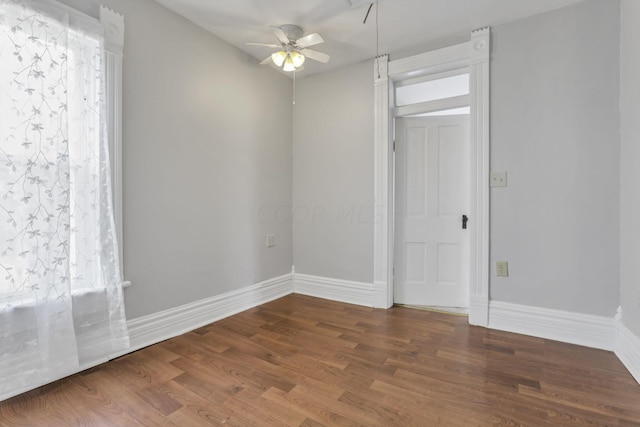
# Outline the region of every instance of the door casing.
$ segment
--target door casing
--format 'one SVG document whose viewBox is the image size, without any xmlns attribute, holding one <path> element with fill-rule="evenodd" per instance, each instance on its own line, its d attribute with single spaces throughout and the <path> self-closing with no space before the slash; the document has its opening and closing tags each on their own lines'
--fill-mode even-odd
<svg viewBox="0 0 640 427">
<path fill-rule="evenodd" d="M 490 29 L 486 27 L 472 32 L 468 42 L 406 58 L 390 61 L 388 55 L 378 56 L 374 62 L 374 186 L 375 213 L 374 234 L 374 307 L 390 308 L 393 304 L 394 216 L 394 201 L 393 120 L 395 114 L 403 111 L 395 107 L 393 100 L 395 82 L 467 68 L 470 75 L 470 93 L 467 104 L 471 106 L 470 123 L 471 150 L 470 155 L 471 176 L 469 224 L 470 238 L 470 285 L 469 324 L 488 327 L 489 301 L 489 140 Z M 442 106 L 434 106 L 432 111 L 441 110 Z"/>
</svg>

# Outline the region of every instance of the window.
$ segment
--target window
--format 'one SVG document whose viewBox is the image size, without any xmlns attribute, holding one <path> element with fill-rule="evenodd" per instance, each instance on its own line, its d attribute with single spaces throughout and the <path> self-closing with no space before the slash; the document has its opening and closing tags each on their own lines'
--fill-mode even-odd
<svg viewBox="0 0 640 427">
<path fill-rule="evenodd" d="M 465 73 L 446 77 L 415 82 L 409 82 L 409 84 L 399 85 L 396 88 L 396 106 L 403 106 L 465 95 L 469 95 L 469 74 Z"/>
<path fill-rule="evenodd" d="M 54 150 L 40 149 L 36 156 L 31 149 L 36 145 L 52 145 L 55 138 L 63 134 L 71 143 L 69 147 L 72 160 L 78 158 L 89 146 L 73 143 L 85 140 L 98 141 L 105 130 L 102 126 L 108 125 L 110 164 L 112 172 L 112 199 L 117 205 L 112 208 L 117 214 L 118 247 L 122 247 L 121 228 L 121 197 L 120 160 L 120 130 L 115 128 L 114 123 L 119 122 L 113 116 L 120 112 L 113 105 L 120 88 L 110 87 L 120 80 L 114 78 L 116 68 L 121 74 L 121 65 L 112 53 L 104 55 L 102 40 L 94 35 L 102 34 L 102 24 L 75 13 L 66 19 L 72 23 L 67 29 L 58 23 L 36 18 L 23 20 L 20 25 L 10 26 L 0 21 L 1 32 L 5 35 L 2 62 L 10 55 L 20 67 L 0 66 L 0 81 L 12 86 L 16 90 L 10 93 L 8 87 L 3 87 L 3 95 L 0 100 L 0 160 L 5 162 L 5 168 L 0 169 L 0 188 L 5 190 L 0 196 L 5 200 L 15 194 L 20 182 L 13 173 L 21 167 L 29 170 L 20 176 L 25 180 L 26 188 L 21 197 L 22 204 L 9 210 L 6 206 L 0 206 L 5 225 L 17 226 L 16 218 L 30 216 L 29 204 L 34 197 L 39 197 L 42 190 L 28 187 L 46 178 L 38 172 L 39 162 L 46 158 L 48 171 L 54 164 Z M 81 180 L 79 164 L 70 167 L 70 230 L 76 230 L 85 223 L 90 223 L 90 206 L 79 206 L 78 190 L 83 187 L 73 184 Z M 0 255 L 7 256 L 9 252 L 18 250 L 23 263 L 10 267 L 5 277 L 12 276 L 11 271 L 28 269 L 27 254 L 31 251 L 24 244 L 18 249 L 11 246 L 4 247 Z M 80 243 L 72 233 L 69 243 L 70 277 L 81 277 L 75 253 Z M 96 152 L 86 173 L 99 174 L 99 158 L 108 154 Z M 10 292 L 10 281 L 0 281 L 0 294 Z M 111 79 L 103 84 L 100 75 L 106 68 L 111 70 Z M 64 13 L 45 7 L 53 2 L 45 2 L 44 9 L 63 16 L 68 9 L 63 7 Z M 59 126 L 62 114 L 68 115 L 69 121 Z M 21 138 L 21 145 L 9 143 L 14 138 Z M 40 98 L 36 103 L 28 101 L 34 94 Z M 27 131 L 29 126 L 39 132 L 29 135 Z M 106 91 L 106 104 L 98 108 Z M 39 33 L 35 28 L 49 28 L 46 32 Z M 41 132 L 45 129 L 53 129 L 51 133 Z M 36 238 L 38 230 L 31 230 Z M 80 285 L 72 280 L 73 287 Z M 38 211 L 46 208 L 41 204 Z M 23 130 L 23 135 L 15 135 Z M 61 77 L 65 73 L 66 81 Z M 93 203 L 100 203 L 94 198 Z"/>
<path fill-rule="evenodd" d="M 109 143 L 119 154 L 119 78 L 121 71 L 122 17 L 103 8 L 100 21 L 80 14 L 52 0 L 0 0 L 0 324 L 3 328 L 0 337 L 0 400 L 73 372 L 81 365 L 95 362 L 128 347 L 113 199 L 118 190 L 112 193 L 109 154 Z"/>
</svg>

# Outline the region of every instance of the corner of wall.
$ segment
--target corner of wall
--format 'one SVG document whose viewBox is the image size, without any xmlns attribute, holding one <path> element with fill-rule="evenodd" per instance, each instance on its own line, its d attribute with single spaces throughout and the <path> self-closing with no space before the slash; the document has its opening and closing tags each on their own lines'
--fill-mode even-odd
<svg viewBox="0 0 640 427">
<path fill-rule="evenodd" d="M 624 324 L 620 318 L 617 318 L 617 332 L 615 354 L 624 365 L 639 384 L 640 384 L 640 338 L 631 332 Z"/>
<path fill-rule="evenodd" d="M 374 285 L 369 283 L 360 282 L 338 279 L 296 273 L 292 275 L 293 287 L 293 292 L 299 294 L 311 296 L 345 303 L 370 307 L 374 307 Z"/>
<path fill-rule="evenodd" d="M 640 226 L 637 222 L 637 218 L 640 213 L 640 198 L 636 187 L 640 174 L 637 164 L 640 159 L 640 127 L 636 119 L 640 113 L 640 56 L 637 47 L 640 42 L 640 32 L 636 31 L 640 23 L 640 3 L 635 0 L 621 0 L 620 5 L 620 67 L 619 100 L 620 121 L 619 125 L 620 151 L 620 288 L 620 298 L 621 310 L 617 317 L 617 337 L 615 353 L 639 383 L 640 379 L 640 267 L 636 259 L 640 250 Z"/>
</svg>

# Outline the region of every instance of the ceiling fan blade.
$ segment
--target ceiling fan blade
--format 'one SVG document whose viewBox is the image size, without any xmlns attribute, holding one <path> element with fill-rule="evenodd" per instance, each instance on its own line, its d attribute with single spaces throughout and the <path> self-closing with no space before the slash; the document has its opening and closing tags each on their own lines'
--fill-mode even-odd
<svg viewBox="0 0 640 427">
<path fill-rule="evenodd" d="M 282 44 L 286 44 L 290 43 L 290 41 L 284 32 L 279 27 L 273 26 L 272 25 L 272 29 L 274 33 L 278 39 Z"/>
<path fill-rule="evenodd" d="M 264 59 L 264 60 L 260 62 L 260 65 L 265 65 L 271 62 L 272 62 L 272 58 L 273 57 L 269 56 L 268 57 Z"/>
<path fill-rule="evenodd" d="M 246 45 L 257 46 L 267 47 L 272 48 L 281 48 L 281 45 L 271 44 L 263 43 L 251 42 L 247 42 Z"/>
<path fill-rule="evenodd" d="M 313 33 L 308 35 L 301 38 L 296 41 L 296 46 L 301 49 L 304 48 L 316 45 L 324 42 L 323 38 L 317 33 Z"/>
<path fill-rule="evenodd" d="M 324 53 L 309 49 L 302 49 L 300 52 L 306 57 L 317 61 L 323 63 L 327 63 L 330 59 L 330 55 Z"/>
</svg>

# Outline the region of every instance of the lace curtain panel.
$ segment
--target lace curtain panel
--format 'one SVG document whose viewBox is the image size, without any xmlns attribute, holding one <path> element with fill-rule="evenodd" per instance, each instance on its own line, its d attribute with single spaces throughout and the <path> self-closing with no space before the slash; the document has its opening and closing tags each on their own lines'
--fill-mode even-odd
<svg viewBox="0 0 640 427">
<path fill-rule="evenodd" d="M 99 22 L 70 15 L 52 1 L 0 0 L 0 399 L 59 378 L 129 347 L 113 213 L 105 102 L 105 53 Z"/>
</svg>

